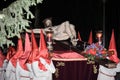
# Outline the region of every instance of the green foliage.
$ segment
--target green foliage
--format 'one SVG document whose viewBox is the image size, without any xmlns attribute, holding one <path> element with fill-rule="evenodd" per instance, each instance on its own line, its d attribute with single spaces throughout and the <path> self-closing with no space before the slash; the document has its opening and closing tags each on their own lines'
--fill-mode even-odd
<svg viewBox="0 0 120 80">
<path fill-rule="evenodd" d="M 12 3 L 6 8 L 5 8 L 1 11 L 0 12 L 0 47 L 3 47 L 3 45 L 7 44 L 8 47 L 10 43 L 12 46 L 13 44 L 13 42 L 7 39 L 14 37 L 15 36 L 20 37 L 20 32 L 22 32 L 28 29 L 26 28 L 29 27 L 29 23 L 30 23 L 29 19 L 32 18 L 30 19 L 34 18 L 34 16 L 30 10 L 29 11 L 30 6 L 34 6 L 32 5 L 36 6 L 37 3 L 42 3 L 43 0 L 16 0 L 16 1 Z"/>
</svg>

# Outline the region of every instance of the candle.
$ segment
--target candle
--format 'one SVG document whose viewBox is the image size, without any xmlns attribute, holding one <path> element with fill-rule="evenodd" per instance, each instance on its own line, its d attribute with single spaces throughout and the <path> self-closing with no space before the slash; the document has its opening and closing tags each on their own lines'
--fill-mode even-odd
<svg viewBox="0 0 120 80">
<path fill-rule="evenodd" d="M 48 31 L 46 32 L 48 41 L 52 42 L 50 41 L 52 41 L 53 31 Z"/>
<path fill-rule="evenodd" d="M 50 30 L 46 31 L 47 41 L 47 47 L 49 52 L 51 52 L 53 50 L 52 41 L 53 32 L 52 29 L 48 29 Z"/>
<path fill-rule="evenodd" d="M 48 40 L 50 43 L 52 40 L 52 34 L 50 33 L 47 34 Z"/>
<path fill-rule="evenodd" d="M 101 38 L 102 36 L 102 32 L 101 34 L 100 32 L 96 34 L 98 38 Z"/>
<path fill-rule="evenodd" d="M 98 43 L 101 44 L 102 40 L 101 42 L 102 36 L 102 31 L 98 31 L 96 34 L 97 40 L 98 38 Z"/>
</svg>

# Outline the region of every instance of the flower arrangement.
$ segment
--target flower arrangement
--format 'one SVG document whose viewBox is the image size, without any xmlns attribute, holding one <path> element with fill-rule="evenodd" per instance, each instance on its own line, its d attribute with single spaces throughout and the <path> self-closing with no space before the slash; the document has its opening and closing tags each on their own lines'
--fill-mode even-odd
<svg viewBox="0 0 120 80">
<path fill-rule="evenodd" d="M 109 51 L 105 48 L 104 47 L 104 46 L 98 43 L 92 43 L 92 44 L 87 46 L 84 51 L 84 56 L 88 58 L 88 63 L 94 63 L 95 61 L 99 62 L 101 60 L 107 59 L 108 57 L 114 54 L 114 51 Z"/>
<path fill-rule="evenodd" d="M 98 70 L 97 69 L 97 65 L 94 63 L 96 62 L 101 65 L 106 66 L 104 67 L 109 67 L 105 65 L 107 64 L 111 63 L 109 64 L 114 63 L 108 59 L 109 57 L 110 56 L 114 54 L 114 51 L 109 51 L 105 48 L 104 47 L 102 44 L 96 43 L 92 43 L 92 44 L 87 46 L 82 54 L 86 57 L 87 57 L 88 62 L 86 63 L 89 64 L 93 64 L 93 72 L 96 74 Z"/>
</svg>

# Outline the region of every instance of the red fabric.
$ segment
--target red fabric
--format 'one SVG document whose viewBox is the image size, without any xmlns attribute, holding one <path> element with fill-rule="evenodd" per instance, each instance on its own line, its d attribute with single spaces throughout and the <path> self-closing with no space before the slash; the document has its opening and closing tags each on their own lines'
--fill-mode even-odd
<svg viewBox="0 0 120 80">
<path fill-rule="evenodd" d="M 63 58 L 68 59 L 74 59 L 81 58 L 85 58 L 85 57 L 75 52 L 71 51 L 57 51 L 53 53 L 53 58 L 60 58 L 65 59 Z"/>
<path fill-rule="evenodd" d="M 78 32 L 78 37 L 79 41 L 82 41 L 79 31 Z"/>
<path fill-rule="evenodd" d="M 19 59 L 20 66 L 25 70 L 29 70 L 28 69 L 26 65 L 26 62 L 29 55 L 30 51 L 25 51 L 21 57 Z"/>
<path fill-rule="evenodd" d="M 29 55 L 28 62 L 29 63 L 31 64 L 39 53 L 38 47 L 36 41 L 35 36 L 32 30 L 31 36 L 32 48 L 31 54 Z"/>
<path fill-rule="evenodd" d="M 39 61 L 38 65 L 40 70 L 47 71 L 47 70 L 43 64 Z"/>
<path fill-rule="evenodd" d="M 6 59 L 9 60 L 15 55 L 16 51 L 14 47 L 13 46 L 9 46 L 7 53 Z"/>
<path fill-rule="evenodd" d="M 34 33 L 32 31 L 32 40 L 31 38 L 32 42 L 32 51 L 31 56 L 32 54 L 31 58 L 32 56 L 32 61 L 34 61 L 34 57 L 35 59 L 37 55 L 38 57 L 39 52 L 38 45 L 37 45 Z"/>
<path fill-rule="evenodd" d="M 26 33 L 25 42 L 25 49 L 24 53 L 19 59 L 19 61 L 20 65 L 23 69 L 28 70 L 26 65 L 26 61 L 27 61 L 29 54 L 30 56 L 31 48 L 31 44 L 30 46 L 31 43 L 30 42 L 28 33 Z"/>
<path fill-rule="evenodd" d="M 49 65 L 50 63 L 49 56 L 48 49 L 47 49 L 45 40 L 44 35 L 42 30 L 41 29 L 40 40 L 40 47 L 39 52 L 40 56 L 44 58 Z"/>
<path fill-rule="evenodd" d="M 5 58 L 5 57 L 2 52 L 0 48 L 0 68 L 2 68 Z"/>
<path fill-rule="evenodd" d="M 117 63 L 120 61 L 118 57 L 117 56 L 116 43 L 115 41 L 114 30 L 112 30 L 112 33 L 109 45 L 109 51 L 113 50 L 114 52 L 114 53 L 111 57 L 110 55 L 110 60 L 111 60 Z"/>
<path fill-rule="evenodd" d="M 32 45 L 32 50 L 38 49 L 38 45 L 37 45 L 35 36 L 33 32 L 33 30 L 31 35 Z"/>
<path fill-rule="evenodd" d="M 91 30 L 89 37 L 88 43 L 91 44 L 92 44 L 93 41 L 92 36 L 92 32 Z"/>
<path fill-rule="evenodd" d="M 28 33 L 26 33 L 25 42 L 25 51 L 31 51 L 31 44 Z"/>
<path fill-rule="evenodd" d="M 31 58 L 33 58 L 32 55 L 32 50 L 27 60 L 28 61 L 26 62 L 31 64 L 33 59 Z"/>
<path fill-rule="evenodd" d="M 44 58 L 48 58 L 48 50 L 46 46 L 46 43 L 44 38 L 43 31 L 41 29 L 40 38 L 40 45 L 39 43 L 40 47 L 39 49 L 40 53 L 40 56 Z M 44 52 L 45 50 L 45 54 Z"/>
<path fill-rule="evenodd" d="M 18 40 L 17 50 L 15 54 L 10 60 L 12 63 L 14 67 L 16 67 L 17 59 L 20 58 L 20 57 L 23 53 L 23 49 L 22 40 L 20 37 Z"/>
<path fill-rule="evenodd" d="M 44 50 L 45 49 L 46 51 L 47 48 L 44 36 L 43 31 L 41 29 L 40 36 L 40 42 L 39 47 L 40 45 L 40 50 Z M 42 56 L 45 57 L 47 56 Z"/>
</svg>

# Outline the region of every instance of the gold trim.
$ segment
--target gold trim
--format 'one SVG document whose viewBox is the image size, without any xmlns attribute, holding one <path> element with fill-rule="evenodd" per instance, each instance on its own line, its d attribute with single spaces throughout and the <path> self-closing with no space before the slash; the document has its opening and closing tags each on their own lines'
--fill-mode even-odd
<svg viewBox="0 0 120 80">
<path fill-rule="evenodd" d="M 65 65 L 65 63 L 63 62 L 57 62 L 56 66 L 57 68 L 56 67 L 55 77 L 58 78 L 59 76 L 59 70 L 61 70 L 57 67 L 64 67 Z"/>
</svg>

